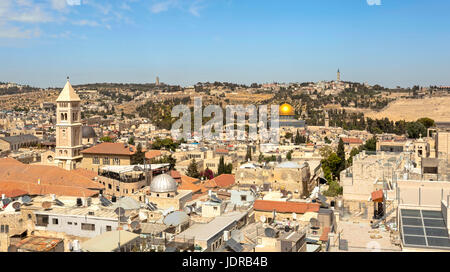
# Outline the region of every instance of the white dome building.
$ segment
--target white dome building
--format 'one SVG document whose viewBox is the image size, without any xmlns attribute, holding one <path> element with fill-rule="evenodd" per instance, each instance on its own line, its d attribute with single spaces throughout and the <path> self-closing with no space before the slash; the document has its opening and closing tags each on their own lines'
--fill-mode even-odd
<svg viewBox="0 0 450 272">
<path fill-rule="evenodd" d="M 153 178 L 150 185 L 150 195 L 154 197 L 174 197 L 177 193 L 177 187 L 178 187 L 177 183 L 170 175 L 166 174 L 161 174 Z"/>
</svg>

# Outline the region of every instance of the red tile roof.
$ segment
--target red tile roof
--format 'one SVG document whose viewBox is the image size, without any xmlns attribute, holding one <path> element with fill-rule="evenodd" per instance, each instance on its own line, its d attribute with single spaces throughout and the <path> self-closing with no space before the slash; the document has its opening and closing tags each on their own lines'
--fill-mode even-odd
<svg viewBox="0 0 450 272">
<path fill-rule="evenodd" d="M 343 142 L 349 144 L 363 144 L 363 141 L 361 139 L 357 138 L 342 138 Z"/>
<path fill-rule="evenodd" d="M 10 164 L 23 165 L 23 163 L 13 158 L 0 158 L 0 165 L 5 164 Z"/>
<path fill-rule="evenodd" d="M 136 149 L 134 146 L 121 143 L 113 143 L 103 142 L 105 143 L 101 143 L 94 146 L 81 151 L 81 153 L 86 154 L 101 154 L 122 155 L 128 155 L 130 156 L 136 153 Z"/>
<path fill-rule="evenodd" d="M 84 175 L 80 175 L 77 171 L 68 171 L 58 167 L 54 166 L 20 164 L 0 163 L 0 181 L 10 184 L 15 182 L 27 184 L 34 184 L 38 185 L 39 180 L 41 185 L 52 187 L 53 186 L 59 186 L 71 188 L 71 190 L 88 189 L 104 189 L 104 186 L 92 180 Z M 9 190 L 16 189 L 20 189 L 29 192 L 31 191 L 25 185 L 17 185 L 17 187 L 9 187 Z M 3 182 L 0 188 L 5 189 Z M 87 190 L 89 191 L 85 191 L 86 194 L 93 191 Z M 67 192 L 65 188 L 63 192 Z M 69 194 L 73 196 L 73 193 Z"/>
<path fill-rule="evenodd" d="M 81 168 L 77 168 L 77 169 L 71 171 L 79 175 L 83 176 L 92 180 L 96 177 L 98 176 L 97 172 L 96 172 Z"/>
<path fill-rule="evenodd" d="M 160 150 L 150 150 L 145 153 L 145 158 L 147 159 L 151 159 L 161 156 L 162 154 Z"/>
<path fill-rule="evenodd" d="M 95 190 L 90 190 L 82 187 L 72 186 L 57 185 L 47 184 L 40 184 L 21 181 L 4 181 L 0 180 L 0 186 L 3 190 L 7 191 L 11 191 L 16 190 L 26 192 L 20 195 L 28 194 L 31 195 L 43 195 L 54 194 L 58 196 L 64 196 L 87 197 L 96 196 L 99 192 Z"/>
<path fill-rule="evenodd" d="M 254 201 L 254 210 L 265 211 L 270 212 L 274 210 L 281 213 L 292 213 L 303 214 L 307 212 L 319 212 L 320 204 L 316 203 L 293 202 L 291 201 L 279 201 L 259 200 Z"/>
<path fill-rule="evenodd" d="M 381 202 L 383 201 L 384 193 L 383 195 L 383 190 L 378 190 L 371 193 L 371 195 L 372 201 L 377 202 Z"/>
<path fill-rule="evenodd" d="M 223 188 L 228 188 L 235 184 L 235 176 L 231 174 L 223 174 L 214 178 L 213 180 L 218 187 Z"/>
<path fill-rule="evenodd" d="M 175 179 L 181 179 L 181 174 L 179 172 L 175 170 L 171 170 L 170 172 L 170 176 Z"/>
<path fill-rule="evenodd" d="M 5 185 L 4 187 L 2 183 L 0 183 L 1 186 L 2 184 L 2 188 L 0 188 L 0 195 L 6 194 L 5 195 L 6 197 L 13 198 L 25 195 L 29 194 L 28 193 L 28 192 L 24 190 L 18 189 L 14 187 L 11 189 L 7 189 Z"/>
<path fill-rule="evenodd" d="M 214 151 L 217 153 L 227 153 L 230 152 L 226 149 L 218 148 Z"/>
</svg>

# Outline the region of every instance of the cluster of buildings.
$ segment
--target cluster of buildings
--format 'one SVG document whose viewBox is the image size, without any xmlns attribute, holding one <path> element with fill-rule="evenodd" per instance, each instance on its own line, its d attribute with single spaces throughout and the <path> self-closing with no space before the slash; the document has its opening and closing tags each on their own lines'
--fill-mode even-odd
<svg viewBox="0 0 450 272">
<path fill-rule="evenodd" d="M 143 118 L 81 117 L 85 108 L 79 95 L 68 81 L 56 99 L 56 104 L 42 103 L 41 110 L 33 113 L 0 112 L 0 251 L 21 252 L 98 251 L 167 252 L 177 251 L 216 252 L 301 252 L 371 250 L 368 245 L 376 244 L 375 249 L 392 251 L 407 250 L 448 250 L 450 179 L 449 156 L 450 132 L 444 128 L 430 129 L 427 137 L 414 140 L 385 134 L 379 136 L 376 152 L 362 152 L 353 157 L 353 163 L 340 173 L 341 196 L 328 195 L 320 151 L 324 147 L 337 148 L 339 140 L 343 140 L 347 159 L 351 150 L 364 144 L 373 135 L 364 131 L 349 131 L 330 126 L 327 114 L 324 126 L 307 126 L 304 121 L 297 119 L 291 105 L 280 105 L 280 144 L 232 141 L 186 142 L 173 149 L 151 150 L 152 140 L 170 137 L 170 131 L 159 129 Z M 193 161 L 199 173 L 211 170 L 216 176 L 188 177 Z M 221 160 L 232 167 L 231 173 L 218 173 Z M 142 145 L 143 159 L 136 162 L 138 144 Z M 306 143 L 294 144 L 297 133 L 306 139 Z M 175 160 L 174 165 L 162 161 L 169 156 Z M 338 73 L 336 91 L 343 84 Z M 96 94 L 85 90 L 83 96 Z"/>
</svg>

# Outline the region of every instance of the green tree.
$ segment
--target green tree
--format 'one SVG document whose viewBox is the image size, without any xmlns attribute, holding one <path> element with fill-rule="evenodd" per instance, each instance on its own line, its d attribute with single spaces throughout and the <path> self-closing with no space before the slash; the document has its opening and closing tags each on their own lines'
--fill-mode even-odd
<svg viewBox="0 0 450 272">
<path fill-rule="evenodd" d="M 145 154 L 142 150 L 142 145 L 139 143 L 136 148 L 136 152 L 132 155 L 131 160 L 131 164 L 133 165 L 140 164 L 144 164 Z"/>
<path fill-rule="evenodd" d="M 409 138 L 413 138 L 415 139 L 420 137 L 421 136 L 426 136 L 427 129 L 426 128 L 422 123 L 416 122 L 409 122 L 406 127 L 406 131 L 408 135 Z"/>
<path fill-rule="evenodd" d="M 197 168 L 197 164 L 194 158 L 189 165 L 187 170 L 186 175 L 193 178 L 199 178 L 200 176 L 200 175 Z"/>
<path fill-rule="evenodd" d="M 245 157 L 245 161 L 251 161 L 252 159 L 251 151 L 251 147 L 249 146 L 247 146 L 247 152 Z"/>
<path fill-rule="evenodd" d="M 338 144 L 337 152 L 337 156 L 340 158 L 340 162 L 341 162 L 338 170 L 340 171 L 345 169 L 346 165 L 346 161 L 345 150 L 344 143 L 341 137 Z"/>
<path fill-rule="evenodd" d="M 417 122 L 423 124 L 426 128 L 427 129 L 431 127 L 434 127 L 435 125 L 435 121 L 432 119 L 425 117 L 423 118 L 421 118 L 417 120 Z"/>
<path fill-rule="evenodd" d="M 128 140 L 128 144 L 133 145 L 135 145 L 134 137 L 132 135 Z"/>
<path fill-rule="evenodd" d="M 224 174 L 226 170 L 226 167 L 224 162 L 224 158 L 222 155 L 219 160 L 218 171 L 218 175 Z"/>
<path fill-rule="evenodd" d="M 101 137 L 99 140 L 102 142 L 113 142 L 113 139 L 112 138 L 108 136 L 103 136 L 105 137 Z"/>
<path fill-rule="evenodd" d="M 290 161 L 292 160 L 292 155 L 293 151 L 292 150 L 288 152 L 286 156 L 286 159 Z"/>
</svg>

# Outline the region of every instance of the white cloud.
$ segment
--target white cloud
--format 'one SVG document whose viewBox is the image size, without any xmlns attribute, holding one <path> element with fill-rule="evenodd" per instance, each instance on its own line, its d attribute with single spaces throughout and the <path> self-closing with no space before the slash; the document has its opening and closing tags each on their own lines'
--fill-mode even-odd
<svg viewBox="0 0 450 272">
<path fill-rule="evenodd" d="M 4 26 L 0 26 L 0 38 L 17 39 L 29 39 L 34 37 L 38 37 L 42 34 L 39 28 L 31 29 L 25 29 L 18 27 L 14 26 L 2 25 Z"/>
<path fill-rule="evenodd" d="M 166 11 L 172 6 L 176 3 L 176 1 L 172 1 L 168 0 L 170 1 L 159 2 L 152 5 L 150 9 L 152 13 L 158 13 Z"/>
<path fill-rule="evenodd" d="M 92 20 L 81 20 L 73 22 L 74 25 L 83 26 L 87 26 L 96 27 L 101 25 L 97 22 Z"/>
<path fill-rule="evenodd" d="M 165 1 L 160 1 L 156 3 L 155 3 L 150 7 L 150 11 L 155 14 L 167 11 L 172 8 L 177 8 L 181 10 L 186 11 L 195 16 L 200 16 L 200 10 L 204 7 L 199 5 L 204 1 L 202 0 L 187 1 L 175 0 L 167 0 Z"/>
<path fill-rule="evenodd" d="M 381 5 L 381 0 L 367 0 L 367 4 L 371 6 L 375 5 L 379 5 L 377 6 Z"/>
</svg>

